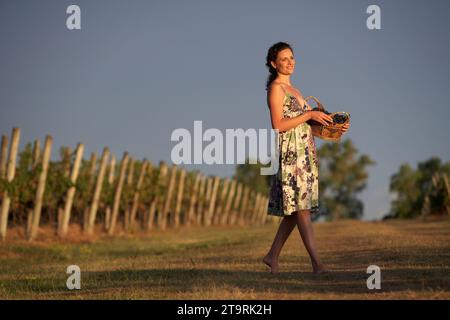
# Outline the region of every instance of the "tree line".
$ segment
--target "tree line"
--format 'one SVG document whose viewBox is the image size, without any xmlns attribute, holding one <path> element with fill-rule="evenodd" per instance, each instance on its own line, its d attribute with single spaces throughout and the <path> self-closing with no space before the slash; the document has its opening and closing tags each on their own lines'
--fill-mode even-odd
<svg viewBox="0 0 450 320">
<path fill-rule="evenodd" d="M 349 138 L 339 143 L 326 143 L 316 150 L 319 158 L 319 192 L 320 214 L 315 219 L 322 217 L 328 220 L 335 220 L 344 218 L 359 219 L 363 217 L 364 211 L 364 206 L 358 195 L 366 188 L 369 175 L 367 168 L 377 164 L 369 155 L 361 154 Z M 409 164 L 402 164 L 397 172 L 390 177 L 390 191 L 393 196 L 390 209 L 382 219 L 397 218 L 411 218 L 435 215 L 445 216 L 450 214 L 450 187 L 448 182 L 450 175 L 450 162 L 443 163 L 439 158 L 433 157 L 428 160 L 418 163 L 417 169 L 413 169 Z M 246 163 L 237 166 L 235 176 L 238 180 L 243 181 L 254 189 L 267 195 L 270 188 L 270 176 L 261 176 L 259 173 L 262 166 L 260 162 L 251 165 L 247 159 Z"/>
</svg>

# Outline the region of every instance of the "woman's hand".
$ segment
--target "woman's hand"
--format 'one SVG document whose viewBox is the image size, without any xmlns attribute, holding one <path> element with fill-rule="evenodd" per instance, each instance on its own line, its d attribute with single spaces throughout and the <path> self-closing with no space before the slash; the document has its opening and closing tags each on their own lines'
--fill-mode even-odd
<svg viewBox="0 0 450 320">
<path fill-rule="evenodd" d="M 348 130 L 350 126 L 350 123 L 347 123 L 343 125 L 342 128 L 342 134 L 345 134 Z"/>
<path fill-rule="evenodd" d="M 330 116 L 323 112 L 319 111 L 309 111 L 310 120 L 313 120 L 320 123 L 325 126 L 328 126 L 332 124 L 333 123 L 333 119 Z"/>
</svg>

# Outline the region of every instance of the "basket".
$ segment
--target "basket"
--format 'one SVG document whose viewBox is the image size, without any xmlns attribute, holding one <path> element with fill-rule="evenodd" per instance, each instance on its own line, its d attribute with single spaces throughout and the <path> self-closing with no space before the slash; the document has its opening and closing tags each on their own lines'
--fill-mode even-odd
<svg viewBox="0 0 450 320">
<path fill-rule="evenodd" d="M 310 96 L 305 99 L 306 103 L 309 100 L 314 100 L 317 107 L 313 108 L 314 111 L 320 111 L 324 112 L 330 116 L 333 120 L 333 125 L 325 126 L 320 123 L 316 121 L 312 120 L 306 122 L 311 126 L 313 131 L 315 135 L 324 140 L 336 142 L 339 142 L 342 135 L 342 127 L 346 124 L 350 122 L 350 114 L 346 112 L 336 112 L 330 113 L 326 111 L 322 104 L 315 96 Z"/>
</svg>

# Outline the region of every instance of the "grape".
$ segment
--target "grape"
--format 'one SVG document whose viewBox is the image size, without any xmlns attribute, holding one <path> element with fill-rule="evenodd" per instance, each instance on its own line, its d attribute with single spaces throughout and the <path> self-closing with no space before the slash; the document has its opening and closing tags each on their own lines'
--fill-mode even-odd
<svg viewBox="0 0 450 320">
<path fill-rule="evenodd" d="M 347 118 L 347 116 L 343 114 L 337 114 L 333 116 L 333 121 L 338 124 L 342 124 L 346 122 Z"/>
</svg>

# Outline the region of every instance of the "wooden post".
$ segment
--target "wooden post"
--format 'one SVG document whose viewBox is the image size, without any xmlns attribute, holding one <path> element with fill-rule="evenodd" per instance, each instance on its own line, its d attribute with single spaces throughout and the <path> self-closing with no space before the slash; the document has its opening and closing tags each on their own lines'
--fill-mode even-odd
<svg viewBox="0 0 450 320">
<path fill-rule="evenodd" d="M 135 161 L 134 159 L 130 157 L 129 162 L 129 168 L 128 173 L 126 179 L 126 184 L 128 189 L 132 188 L 134 172 Z M 130 222 L 130 213 L 129 200 L 127 196 L 124 200 L 125 202 L 124 224 L 124 230 L 129 230 Z"/>
<path fill-rule="evenodd" d="M 224 214 L 225 206 L 226 196 L 229 190 L 230 182 L 228 178 L 223 181 L 221 193 L 213 218 L 213 224 L 215 225 L 219 224 Z"/>
<path fill-rule="evenodd" d="M 261 216 L 260 214 L 261 220 L 261 224 L 265 224 L 267 221 L 268 213 L 267 215 L 267 210 L 269 202 L 269 197 L 265 197 L 265 201 L 263 203 L 261 210 Z"/>
<path fill-rule="evenodd" d="M 245 218 L 248 205 L 249 199 L 250 188 L 247 186 L 244 187 L 243 201 L 239 215 L 237 223 L 242 226 L 243 225 L 245 224 Z"/>
<path fill-rule="evenodd" d="M 37 138 L 34 142 L 33 152 L 32 161 L 32 170 L 34 170 L 37 166 L 40 161 L 41 153 L 40 141 Z"/>
<path fill-rule="evenodd" d="M 230 188 L 224 209 L 220 218 L 220 225 L 224 225 L 228 223 L 230 215 L 230 213 L 232 202 L 234 198 L 236 188 L 236 184 L 237 184 L 236 180 L 233 180 L 232 179 Z"/>
<path fill-rule="evenodd" d="M 212 218 L 214 213 L 217 195 L 218 188 L 220 183 L 220 177 L 216 176 L 213 180 L 212 194 L 210 199 L 209 206 L 207 213 L 205 224 L 206 226 L 210 226 L 212 223 Z"/>
<path fill-rule="evenodd" d="M 89 162 L 89 169 L 88 174 L 89 178 L 88 187 L 89 193 L 93 192 L 94 185 L 95 181 L 95 175 L 97 163 L 97 156 L 95 152 L 92 152 L 91 155 Z M 87 229 L 89 213 L 90 209 L 88 205 L 84 210 L 83 215 L 83 230 Z"/>
<path fill-rule="evenodd" d="M 255 221 L 255 225 L 259 225 L 263 224 L 263 216 L 264 206 L 266 202 L 266 197 L 261 194 L 260 199 L 260 201 L 258 207 L 256 211 Z"/>
<path fill-rule="evenodd" d="M 198 191 L 200 185 L 201 175 L 202 174 L 198 173 L 195 176 L 194 186 L 193 187 L 190 198 L 189 210 L 186 218 L 185 219 L 184 223 L 186 226 L 190 226 L 192 224 L 195 212 L 195 205 L 197 201 L 197 197 Z"/>
<path fill-rule="evenodd" d="M 167 194 L 167 182 L 168 166 L 164 163 L 166 162 L 161 161 L 159 165 L 158 191 L 157 200 L 158 200 L 157 205 L 157 227 L 160 228 L 162 224 L 163 216 L 164 204 L 165 204 L 164 200 L 165 200 L 164 194 Z M 159 194 L 161 190 L 162 188 L 165 192 L 163 194 Z"/>
<path fill-rule="evenodd" d="M 115 177 L 115 173 L 116 159 L 115 155 L 112 155 L 111 158 L 109 170 L 108 183 L 110 184 L 114 183 Z"/>
<path fill-rule="evenodd" d="M 237 222 L 238 218 L 238 214 L 241 202 L 243 191 L 243 187 L 242 183 L 237 183 L 237 189 L 236 196 L 234 200 L 233 207 L 229 221 L 230 226 L 231 225 L 235 225 Z"/>
<path fill-rule="evenodd" d="M 154 197 L 156 198 L 152 201 L 148 211 L 147 225 L 146 228 L 149 232 L 153 227 L 153 223 L 156 209 L 156 206 L 158 202 L 158 197 Z"/>
<path fill-rule="evenodd" d="M 62 157 L 63 164 L 64 168 L 63 169 L 65 178 L 70 176 L 71 161 L 71 155 L 72 151 L 70 147 L 65 147 L 64 150 Z"/>
<path fill-rule="evenodd" d="M 33 216 L 30 234 L 28 236 L 29 240 L 33 240 L 37 235 L 39 227 L 43 198 L 44 194 L 48 168 L 51 154 L 51 150 L 53 139 L 51 136 L 46 136 L 43 155 L 42 164 L 42 171 L 39 177 L 38 185 L 36 195 L 35 208 L 34 206 Z"/>
<path fill-rule="evenodd" d="M 8 143 L 8 138 L 6 135 L 2 135 L 1 145 L 0 156 L 0 178 L 5 178 L 6 176 L 7 159 Z"/>
<path fill-rule="evenodd" d="M 254 225 L 256 221 L 257 215 L 261 200 L 261 194 L 259 193 L 257 193 L 255 199 L 254 197 L 254 202 L 252 207 L 251 208 L 251 214 L 249 215 L 249 219 L 248 219 L 252 226 L 253 225 Z"/>
<path fill-rule="evenodd" d="M 108 184 L 111 186 L 114 182 L 115 177 L 116 159 L 115 155 L 112 155 L 109 168 Z M 111 219 L 111 209 L 110 205 L 106 205 L 105 215 L 104 228 L 106 231 L 109 230 L 110 223 Z"/>
<path fill-rule="evenodd" d="M 171 209 L 172 200 L 173 192 L 175 185 L 176 178 L 177 174 L 177 168 L 174 164 L 171 171 L 171 173 L 169 185 L 166 196 L 164 207 L 162 214 L 161 226 L 161 230 L 165 230 L 167 226 L 169 212 Z M 173 213 L 174 212 L 170 212 L 172 215 Z"/>
<path fill-rule="evenodd" d="M 6 181 L 10 182 L 14 179 L 16 166 L 16 162 L 19 144 L 20 136 L 20 128 L 13 128 L 12 133 L 12 139 L 7 162 L 6 173 Z M 6 237 L 8 221 L 9 211 L 11 200 L 7 192 L 4 192 L 2 199 L 2 204 L 0 213 L 0 235 L 1 239 L 5 239 Z M 3 145 L 7 139 L 2 139 L 2 159 L 6 153 Z"/>
<path fill-rule="evenodd" d="M 196 217 L 195 221 L 197 225 L 200 225 L 202 222 L 203 211 L 203 207 L 205 202 L 205 198 L 204 194 L 206 183 L 207 177 L 202 175 L 201 178 L 200 187 L 198 195 L 198 204 L 197 208 Z"/>
<path fill-rule="evenodd" d="M 262 224 L 262 219 L 264 208 L 264 206 L 266 202 L 266 198 L 265 196 L 261 194 L 261 197 L 259 206 L 257 212 L 255 224 L 260 225 Z"/>
<path fill-rule="evenodd" d="M 111 222 L 109 227 L 108 232 L 109 235 L 113 235 L 115 228 L 120 206 L 120 200 L 122 192 L 123 185 L 124 183 L 126 170 L 128 165 L 129 157 L 128 152 L 124 152 L 120 167 L 119 179 L 116 188 L 113 206 L 112 213 Z"/>
<path fill-rule="evenodd" d="M 174 214 L 174 227 L 177 228 L 180 224 L 180 214 L 183 202 L 183 198 L 184 186 L 186 176 L 186 172 L 183 168 L 180 173 L 180 179 L 178 184 L 177 197 L 176 206 Z"/>
<path fill-rule="evenodd" d="M 152 224 L 153 224 L 153 219 L 152 217 L 152 221 L 149 221 L 150 218 L 150 209 L 151 205 L 154 200 L 154 196 L 153 199 L 152 200 L 150 196 L 145 202 L 143 205 L 142 219 L 141 224 L 144 231 L 148 230 L 148 226 L 149 222 Z M 153 165 L 150 161 L 146 161 L 148 162 L 147 168 L 145 173 L 143 185 L 144 185 L 146 190 L 151 194 L 149 189 L 154 188 L 155 188 L 155 184 L 153 183 L 150 185 L 145 184 L 146 181 L 145 178 L 148 177 L 148 181 L 152 182 Z M 153 212 L 153 216 L 154 218 L 154 214 Z M 152 227 L 151 225 L 150 228 Z"/>
<path fill-rule="evenodd" d="M 64 210 L 61 216 L 61 220 L 58 223 L 58 235 L 63 238 L 67 233 L 70 219 L 74 196 L 76 191 L 76 187 L 72 186 L 67 190 L 65 205 Z M 70 178 L 72 183 L 76 183 L 78 176 L 81 162 L 84 150 L 84 146 L 82 143 L 78 143 L 76 150 L 76 154 L 74 163 Z"/>
<path fill-rule="evenodd" d="M 131 227 L 134 227 L 136 222 L 136 214 L 139 203 L 140 192 L 142 188 L 142 186 L 149 163 L 145 158 L 142 164 L 141 169 L 136 187 L 136 189 L 134 194 L 130 217 L 130 223 Z"/>
<path fill-rule="evenodd" d="M 132 185 L 134 180 L 134 169 L 136 161 L 136 160 L 130 157 L 129 164 L 129 169 L 127 177 L 127 185 Z"/>
<path fill-rule="evenodd" d="M 40 161 L 40 152 L 41 154 L 40 142 L 37 138 L 34 142 L 31 170 L 35 170 Z M 28 209 L 27 216 L 27 223 L 26 228 L 25 230 L 27 235 L 30 234 L 31 230 L 31 226 L 33 213 L 33 209 Z"/>
<path fill-rule="evenodd" d="M 213 177 L 209 177 L 207 178 L 206 189 L 206 194 L 204 195 L 205 199 L 204 209 L 201 216 L 202 218 L 202 225 L 206 225 L 207 223 L 207 217 L 209 209 L 209 206 L 211 198 L 213 186 Z"/>
<path fill-rule="evenodd" d="M 102 157 L 96 184 L 92 203 L 90 207 L 88 223 L 86 232 L 91 236 L 94 230 L 94 229 L 97 210 L 103 185 L 104 178 L 109 155 L 109 150 L 106 146 L 103 151 Z"/>
<path fill-rule="evenodd" d="M 71 159 L 71 155 L 72 151 L 70 147 L 64 147 L 62 148 L 61 149 L 61 163 L 63 167 L 63 176 L 66 178 L 70 179 Z M 56 230 L 56 234 L 58 234 L 59 226 L 61 220 L 64 213 L 64 208 L 58 205 L 57 209 Z"/>
</svg>

